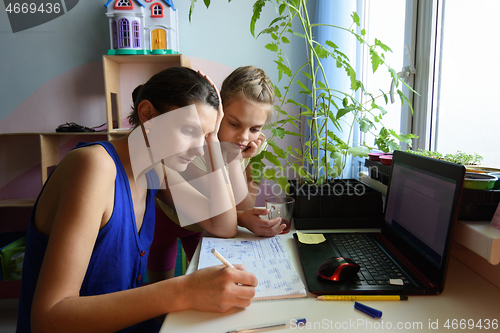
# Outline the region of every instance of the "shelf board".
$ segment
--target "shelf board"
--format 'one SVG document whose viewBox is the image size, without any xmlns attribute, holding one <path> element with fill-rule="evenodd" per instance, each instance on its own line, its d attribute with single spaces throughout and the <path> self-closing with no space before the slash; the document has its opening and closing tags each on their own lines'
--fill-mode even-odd
<svg viewBox="0 0 500 333">
<path fill-rule="evenodd" d="M 126 134 L 130 133 L 133 129 L 134 128 L 117 128 L 119 129 L 114 129 L 109 131 L 108 134 Z"/>
<path fill-rule="evenodd" d="M 167 63 L 180 64 L 181 66 L 185 66 L 190 67 L 190 62 L 188 58 L 181 54 L 170 54 L 168 55 L 135 55 L 131 56 L 117 55 L 104 55 L 103 58 L 112 60 L 118 63 Z"/>
<path fill-rule="evenodd" d="M 27 198 L 25 199 L 14 199 L 0 200 L 0 208 L 5 207 L 30 207 L 34 206 L 36 199 L 34 198 Z"/>
</svg>

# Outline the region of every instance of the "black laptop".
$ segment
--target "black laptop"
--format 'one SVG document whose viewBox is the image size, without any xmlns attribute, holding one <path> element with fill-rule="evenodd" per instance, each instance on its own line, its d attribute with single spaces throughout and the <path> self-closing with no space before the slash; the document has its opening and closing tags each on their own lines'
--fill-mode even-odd
<svg viewBox="0 0 500 333">
<path fill-rule="evenodd" d="M 395 150 L 393 157 L 392 170 L 388 188 L 383 221 L 380 233 L 324 233 L 326 240 L 319 244 L 303 244 L 298 239 L 297 234 L 293 234 L 309 291 L 317 295 L 340 294 L 404 294 L 409 295 L 438 294 L 443 291 L 452 240 L 453 227 L 457 218 L 465 171 L 465 167 L 460 165 Z M 340 282 L 329 281 L 319 277 L 317 273 L 322 263 L 330 257 L 348 257 L 361 267 L 356 277 Z"/>
</svg>

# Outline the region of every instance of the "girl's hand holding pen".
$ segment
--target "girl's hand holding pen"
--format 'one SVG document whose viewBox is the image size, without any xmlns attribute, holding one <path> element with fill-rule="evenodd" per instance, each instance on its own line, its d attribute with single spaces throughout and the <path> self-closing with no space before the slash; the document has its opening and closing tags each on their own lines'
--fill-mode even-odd
<svg viewBox="0 0 500 333">
<path fill-rule="evenodd" d="M 236 307 L 246 307 L 250 305 L 251 301 L 255 294 L 255 287 L 257 284 L 257 280 L 254 274 L 245 271 L 243 265 L 235 265 L 235 268 L 219 265 L 202 269 L 195 272 L 184 276 L 186 282 L 185 296 L 186 308 L 212 312 L 226 312 Z"/>
</svg>

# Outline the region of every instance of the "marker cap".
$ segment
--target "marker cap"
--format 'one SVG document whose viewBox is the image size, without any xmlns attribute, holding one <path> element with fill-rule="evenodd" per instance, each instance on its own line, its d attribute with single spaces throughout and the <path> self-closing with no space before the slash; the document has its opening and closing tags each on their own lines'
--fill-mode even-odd
<svg viewBox="0 0 500 333">
<path fill-rule="evenodd" d="M 296 325 L 298 326 L 300 324 L 305 325 L 307 321 L 306 320 L 305 318 L 300 318 L 302 319 L 296 319 Z"/>
<path fill-rule="evenodd" d="M 378 318 L 382 317 L 382 312 L 380 311 L 365 305 L 355 301 L 354 308 L 374 318 Z"/>
</svg>

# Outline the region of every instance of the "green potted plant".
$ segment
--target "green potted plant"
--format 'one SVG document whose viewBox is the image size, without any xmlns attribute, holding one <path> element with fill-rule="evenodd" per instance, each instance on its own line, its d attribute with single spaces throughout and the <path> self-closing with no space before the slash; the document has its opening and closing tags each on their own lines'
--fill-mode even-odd
<svg viewBox="0 0 500 333">
<path fill-rule="evenodd" d="M 304 193 L 308 201 L 313 201 L 310 190 L 318 193 L 335 194 L 336 178 L 340 176 L 345 167 L 348 155 L 366 157 L 373 147 L 364 142 L 353 142 L 352 134 L 354 127 L 359 125 L 361 132 L 376 134 L 375 144 L 381 151 L 388 152 L 399 148 L 398 140 L 411 145 L 412 134 L 403 135 L 383 126 L 382 119 L 386 111 L 379 101 L 387 104 L 392 92 L 377 92 L 377 95 L 366 90 L 363 84 L 358 78 L 354 68 L 347 56 L 333 41 L 327 40 L 323 43 L 316 42 L 312 30 L 319 26 L 327 26 L 332 29 L 340 29 L 347 32 L 360 43 L 368 45 L 371 64 L 373 72 L 385 67 L 396 88 L 395 94 L 399 95 L 401 102 L 410 104 L 408 99 L 401 91 L 403 84 L 413 91 L 398 75 L 396 71 L 386 64 L 384 53 L 392 51 L 377 38 L 372 46 L 365 39 L 366 32 L 356 33 L 355 28 L 360 26 L 360 18 L 355 12 L 351 14 L 353 24 L 348 28 L 331 25 L 311 23 L 306 0 L 257 0 L 253 7 L 253 14 L 250 24 L 250 31 L 256 38 L 264 34 L 269 34 L 273 41 L 264 47 L 274 54 L 280 81 L 285 80 L 285 87 L 280 89 L 277 82 L 274 85 L 275 94 L 279 101 L 275 107 L 278 114 L 276 121 L 266 127 L 273 134 L 267 139 L 271 148 L 254 157 L 253 162 L 259 165 L 255 180 L 259 182 L 261 177 L 276 182 L 287 194 L 296 197 Z M 346 92 L 331 89 L 323 64 L 327 58 L 333 59 L 338 68 L 343 68 L 350 81 L 350 87 Z M 287 61 L 287 55 L 282 46 L 289 43 L 292 38 L 300 38 L 306 46 L 307 61 L 297 68 L 291 68 Z M 256 34 L 255 27 L 267 2 L 273 3 L 277 11 L 275 17 L 265 29 Z M 278 141 L 289 135 L 298 136 L 301 144 L 299 148 L 288 147 L 283 150 Z M 309 210 L 296 201 L 295 220 L 298 213 L 304 214 L 308 211 L 317 211 L 317 206 L 324 206 L 328 203 L 313 205 Z M 296 105 L 302 111 L 297 115 L 288 114 L 284 109 L 286 104 Z M 307 117 L 308 135 L 300 135 L 303 116 Z M 334 133 L 334 129 L 348 134 L 346 141 Z M 291 180 L 286 172 L 293 169 L 296 179 Z M 298 129 L 298 133 L 284 128 L 289 124 Z M 269 162 L 275 167 L 266 169 L 264 160 Z M 196 0 L 191 0 L 190 18 Z M 205 6 L 210 7 L 210 0 L 204 0 Z M 303 96 L 307 96 L 305 104 Z"/>
<path fill-rule="evenodd" d="M 443 154 L 436 151 L 432 151 L 421 149 L 415 150 L 417 151 L 408 149 L 406 152 L 423 156 L 440 159 L 453 163 L 459 164 L 467 166 L 478 165 L 482 163 L 483 157 L 476 153 L 468 154 L 459 150 L 455 154 L 449 153 L 443 156 Z"/>
</svg>

